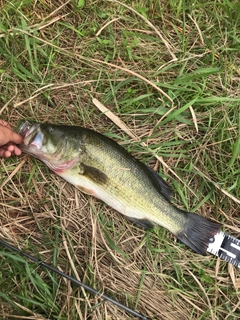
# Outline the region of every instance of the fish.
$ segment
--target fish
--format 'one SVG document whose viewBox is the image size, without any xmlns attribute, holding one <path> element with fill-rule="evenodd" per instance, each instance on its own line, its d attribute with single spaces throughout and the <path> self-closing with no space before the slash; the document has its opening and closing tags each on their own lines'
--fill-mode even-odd
<svg viewBox="0 0 240 320">
<path fill-rule="evenodd" d="M 179 240 L 198 254 L 205 255 L 210 242 L 219 231 L 221 224 L 192 212 L 188 212 L 180 209 L 171 203 L 172 190 L 168 183 L 156 172 L 133 156 L 115 141 L 100 133 L 84 127 L 46 123 L 33 123 L 23 122 L 18 132 L 24 136 L 23 142 L 20 146 L 22 151 L 42 161 L 56 174 L 83 192 L 101 200 L 133 222 L 146 229 L 150 229 L 160 226 L 166 228 Z"/>
</svg>

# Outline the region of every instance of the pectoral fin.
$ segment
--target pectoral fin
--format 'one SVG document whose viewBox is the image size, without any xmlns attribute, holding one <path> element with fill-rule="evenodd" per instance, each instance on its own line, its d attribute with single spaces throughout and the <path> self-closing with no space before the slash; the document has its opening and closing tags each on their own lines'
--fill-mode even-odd
<svg viewBox="0 0 240 320">
<path fill-rule="evenodd" d="M 89 166 L 83 163 L 81 163 L 80 166 L 80 174 L 83 175 L 94 182 L 102 185 L 107 183 L 108 179 L 107 175 L 103 172 L 95 167 Z"/>
</svg>

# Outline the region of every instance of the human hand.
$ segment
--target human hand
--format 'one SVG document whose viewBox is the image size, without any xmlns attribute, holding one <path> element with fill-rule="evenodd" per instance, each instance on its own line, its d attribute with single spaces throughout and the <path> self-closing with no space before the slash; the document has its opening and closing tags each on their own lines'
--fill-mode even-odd
<svg viewBox="0 0 240 320">
<path fill-rule="evenodd" d="M 20 135 L 14 132 L 11 127 L 8 123 L 2 120 L 0 120 L 0 157 L 7 158 L 14 155 L 18 155 L 17 156 L 21 154 L 21 150 L 15 145 L 22 143 L 23 139 L 24 138 Z"/>
</svg>

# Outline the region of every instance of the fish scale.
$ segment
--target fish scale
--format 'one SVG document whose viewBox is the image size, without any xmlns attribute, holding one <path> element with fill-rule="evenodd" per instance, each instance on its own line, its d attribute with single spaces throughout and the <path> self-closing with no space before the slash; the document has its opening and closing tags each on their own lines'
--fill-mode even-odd
<svg viewBox="0 0 240 320">
<path fill-rule="evenodd" d="M 166 228 L 175 235 L 178 239 L 197 253 L 204 255 L 208 252 L 240 268 L 240 240 L 226 234 L 220 230 L 221 224 L 196 214 L 180 210 L 170 202 L 171 188 L 156 172 L 130 155 L 126 150 L 111 139 L 92 130 L 75 126 L 70 126 L 23 122 L 18 132 L 25 138 L 21 146 L 22 151 L 43 161 L 53 171 L 67 181 L 71 183 L 81 190 L 100 199 L 142 227 L 149 228 L 159 225 Z"/>
</svg>

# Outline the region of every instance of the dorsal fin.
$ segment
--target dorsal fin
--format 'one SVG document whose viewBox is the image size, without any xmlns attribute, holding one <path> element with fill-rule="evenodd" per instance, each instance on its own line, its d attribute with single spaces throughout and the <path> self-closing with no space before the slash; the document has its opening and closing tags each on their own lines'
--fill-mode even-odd
<svg viewBox="0 0 240 320">
<path fill-rule="evenodd" d="M 172 194 L 173 193 L 171 188 L 167 182 L 156 172 L 152 169 L 146 165 L 146 167 L 150 175 L 151 176 L 154 183 L 157 188 L 166 199 L 170 201 Z"/>
</svg>

